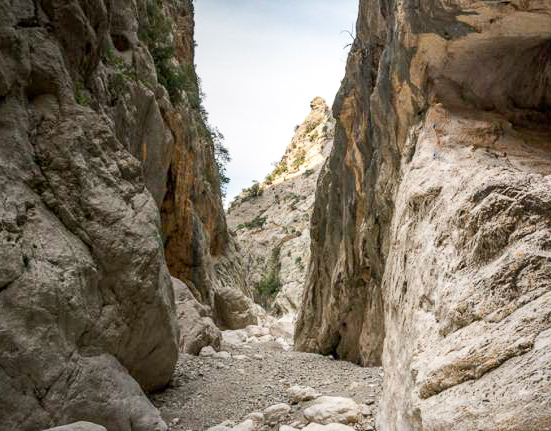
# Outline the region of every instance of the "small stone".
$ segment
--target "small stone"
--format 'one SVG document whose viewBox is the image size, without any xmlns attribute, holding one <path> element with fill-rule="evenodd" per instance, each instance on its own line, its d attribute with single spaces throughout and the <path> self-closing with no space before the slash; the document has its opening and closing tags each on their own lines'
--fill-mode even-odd
<svg viewBox="0 0 551 431">
<path fill-rule="evenodd" d="M 361 412 L 363 416 L 370 416 L 372 415 L 372 411 L 371 407 L 365 404 L 359 404 L 359 407 Z"/>
<path fill-rule="evenodd" d="M 216 352 L 213 347 L 209 346 L 207 346 L 202 348 L 199 354 L 199 356 L 204 357 L 211 357 L 216 354 Z"/>
<path fill-rule="evenodd" d="M 353 391 L 359 389 L 361 386 L 362 385 L 358 382 L 353 381 L 348 387 L 349 390 Z"/>
<path fill-rule="evenodd" d="M 263 360 L 264 358 L 264 356 L 260 354 L 257 354 L 253 355 L 253 358 L 257 360 Z"/>
<path fill-rule="evenodd" d="M 231 354 L 225 351 L 219 351 L 221 352 L 217 352 L 214 354 L 214 358 L 219 359 L 231 359 Z"/>
<path fill-rule="evenodd" d="M 239 354 L 240 355 L 234 355 L 234 359 L 239 360 L 249 360 L 250 358 L 248 356 Z"/>
</svg>

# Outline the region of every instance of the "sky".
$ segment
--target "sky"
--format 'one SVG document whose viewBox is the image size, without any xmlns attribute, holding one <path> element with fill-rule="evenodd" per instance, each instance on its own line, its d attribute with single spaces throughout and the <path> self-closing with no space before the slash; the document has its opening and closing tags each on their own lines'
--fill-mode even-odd
<svg viewBox="0 0 551 431">
<path fill-rule="evenodd" d="M 273 163 L 279 161 L 292 138 L 295 125 L 302 123 L 310 110 L 309 103 L 315 96 L 321 96 L 331 105 L 345 72 L 347 50 L 345 46 L 353 41 L 348 31 L 353 33 L 359 0 L 195 0 L 195 37 L 197 45 L 195 60 L 205 96 L 204 105 L 209 115 L 209 122 L 223 134 L 232 159 L 227 168 L 227 174 L 231 180 L 227 191 L 226 204 L 245 187 L 249 187 L 253 180 L 262 181 L 273 168 Z"/>
</svg>

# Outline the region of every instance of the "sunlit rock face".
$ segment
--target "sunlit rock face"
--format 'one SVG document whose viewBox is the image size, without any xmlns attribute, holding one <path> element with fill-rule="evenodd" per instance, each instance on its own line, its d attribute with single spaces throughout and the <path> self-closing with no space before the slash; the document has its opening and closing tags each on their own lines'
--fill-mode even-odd
<svg viewBox="0 0 551 431">
<path fill-rule="evenodd" d="M 123 1 L 0 1 L 0 274 L 0 430 L 36 430 L 87 419 L 111 430 L 163 430 L 167 427 L 142 391 L 156 390 L 168 385 L 178 354 L 178 326 L 169 269 L 188 284 L 195 297 L 205 305 L 204 313 L 215 310 L 215 287 L 227 285 L 218 280 L 215 266 L 231 248 L 225 226 L 212 143 L 202 128 L 196 100 L 196 78 L 193 68 L 193 2 Z M 163 56 L 170 59 L 170 64 L 187 74 L 184 87 L 177 88 L 165 78 L 170 74 L 160 63 Z M 162 39 L 169 49 L 157 50 Z"/>
<path fill-rule="evenodd" d="M 283 157 L 265 182 L 258 186 L 263 191 L 256 197 L 250 190 L 242 192 L 231 205 L 227 215 L 229 229 L 234 232 L 240 248 L 243 264 L 246 269 L 249 286 L 256 291 L 257 299 L 277 314 L 283 315 L 290 321 L 296 317 L 301 301 L 304 283 L 310 258 L 310 217 L 312 212 L 318 176 L 325 160 L 331 150 L 334 130 L 334 121 L 324 99 L 317 97 L 311 103 L 311 111 L 303 123 L 296 127 L 295 134 L 287 148 Z M 258 285 L 265 285 L 270 276 L 277 280 L 279 292 L 259 298 Z"/>
<path fill-rule="evenodd" d="M 544 429 L 551 425 L 551 241 L 551 5 L 543 1 L 484 2 L 474 1 L 422 1 L 412 2 L 361 1 L 356 39 L 351 51 L 344 80 L 333 109 L 337 120 L 334 146 L 319 181 L 312 224 L 312 261 L 295 336 L 298 348 L 329 353 L 366 365 L 383 363 L 385 378 L 379 423 L 380 430 L 513 430 Z"/>
</svg>

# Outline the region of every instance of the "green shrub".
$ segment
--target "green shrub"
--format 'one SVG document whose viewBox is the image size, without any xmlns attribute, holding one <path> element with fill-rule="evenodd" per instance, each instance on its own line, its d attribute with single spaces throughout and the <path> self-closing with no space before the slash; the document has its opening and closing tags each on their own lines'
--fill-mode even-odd
<svg viewBox="0 0 551 431">
<path fill-rule="evenodd" d="M 274 169 L 269 175 L 272 179 L 272 181 L 279 175 L 288 171 L 287 164 L 285 159 L 283 159 L 279 162 L 274 164 Z"/>
<path fill-rule="evenodd" d="M 306 129 L 305 133 L 308 134 L 312 132 L 317 126 L 318 125 L 312 122 L 308 122 L 307 124 L 306 122 Z"/>
<path fill-rule="evenodd" d="M 240 224 L 237 226 L 237 230 L 245 228 L 251 230 L 251 229 L 262 228 L 266 222 L 267 218 L 258 216 L 251 220 L 252 221 L 246 223 Z"/>
<path fill-rule="evenodd" d="M 267 272 L 254 287 L 253 294 L 255 301 L 268 310 L 270 309 L 274 300 L 281 288 L 281 282 L 279 277 L 279 273 L 281 268 L 280 261 L 280 247 L 275 247 L 272 251 L 267 266 Z"/>
<path fill-rule="evenodd" d="M 169 94 L 172 103 L 176 104 L 182 101 L 182 91 L 185 91 L 191 106 L 195 109 L 199 109 L 201 102 L 201 95 L 199 81 L 192 64 L 179 64 L 174 61 L 175 51 L 174 43 L 172 39 L 172 25 L 170 20 L 165 14 L 163 10 L 163 5 L 161 0 L 148 0 L 146 9 L 147 13 L 147 25 L 143 25 L 139 32 L 139 37 L 147 46 L 153 58 L 159 83 L 164 86 Z"/>
<path fill-rule="evenodd" d="M 213 146 L 214 159 L 218 172 L 218 182 L 221 196 L 225 198 L 227 186 L 230 180 L 226 173 L 226 166 L 231 160 L 227 149 L 223 144 L 223 135 L 209 124 L 207 113 L 202 104 L 203 95 L 200 83 L 193 64 L 179 63 L 175 58 L 176 51 L 174 42 L 172 22 L 165 13 L 162 0 L 146 0 L 146 17 L 139 30 L 139 38 L 148 48 L 154 61 L 158 82 L 165 87 L 173 104 L 177 104 L 183 101 L 183 92 L 185 92 L 190 106 L 195 111 L 196 119 L 197 133 Z M 106 51 L 107 59 L 115 57 L 112 52 Z"/>
<path fill-rule="evenodd" d="M 78 80 L 75 83 L 75 99 L 78 104 L 84 106 L 89 106 L 91 102 L 91 98 L 83 82 Z"/>
<path fill-rule="evenodd" d="M 293 166 L 296 170 L 297 169 L 305 162 L 305 151 L 304 149 L 300 149 L 297 154 L 297 156 L 295 160 L 293 162 Z"/>
<path fill-rule="evenodd" d="M 302 256 L 301 258 L 300 256 L 295 259 L 295 263 L 301 272 L 303 272 L 305 268 L 305 267 L 302 261 Z"/>
<path fill-rule="evenodd" d="M 251 187 L 242 189 L 243 198 L 243 202 L 253 199 L 262 195 L 263 194 L 263 190 L 260 184 L 255 180 L 252 185 Z"/>
<path fill-rule="evenodd" d="M 315 172 L 314 169 L 307 169 L 302 175 L 306 177 L 309 177 L 310 176 Z"/>
</svg>

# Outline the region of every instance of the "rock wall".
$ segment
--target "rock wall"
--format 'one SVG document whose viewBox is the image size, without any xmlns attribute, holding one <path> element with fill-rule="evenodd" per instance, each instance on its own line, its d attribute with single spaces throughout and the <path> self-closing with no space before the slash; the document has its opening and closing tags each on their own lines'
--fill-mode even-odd
<svg viewBox="0 0 551 431">
<path fill-rule="evenodd" d="M 198 82 L 193 65 L 193 7 L 191 1 L 116 0 L 112 1 L 0 0 L 0 257 L 0 430 L 36 430 L 80 420 L 90 420 L 112 430 L 162 430 L 167 428 L 142 391 L 158 390 L 169 382 L 178 354 L 178 327 L 169 270 L 187 282 L 196 298 L 206 305 L 200 309 L 201 318 L 215 307 L 216 260 L 229 248 L 210 134 L 201 118 Z"/>
<path fill-rule="evenodd" d="M 311 111 L 303 123 L 297 127 L 295 133 L 282 158 L 277 164 L 274 170 L 263 183 L 258 185 L 258 193 L 248 189 L 241 193 L 232 203 L 227 213 L 228 225 L 235 234 L 240 248 L 242 263 L 248 275 L 247 282 L 256 293 L 257 299 L 277 313 L 285 315 L 290 320 L 296 317 L 300 304 L 306 272 L 310 258 L 310 235 L 309 228 L 317 180 L 322 166 L 332 147 L 334 121 L 324 99 L 317 97 L 311 103 Z M 262 295 L 259 291 L 259 285 L 267 287 L 269 278 L 279 291 Z"/>
<path fill-rule="evenodd" d="M 295 336 L 300 349 L 335 353 L 340 357 L 367 365 L 382 362 L 385 372 L 379 430 L 543 430 L 551 424 L 549 401 L 551 373 L 550 343 L 551 255 L 549 236 L 551 229 L 551 115 L 551 4 L 541 1 L 484 2 L 423 0 L 416 2 L 361 1 L 356 38 L 348 61 L 346 75 L 333 109 L 337 120 L 335 143 L 319 181 L 312 224 L 312 261 Z"/>
</svg>

